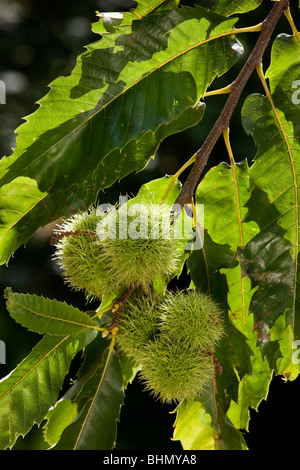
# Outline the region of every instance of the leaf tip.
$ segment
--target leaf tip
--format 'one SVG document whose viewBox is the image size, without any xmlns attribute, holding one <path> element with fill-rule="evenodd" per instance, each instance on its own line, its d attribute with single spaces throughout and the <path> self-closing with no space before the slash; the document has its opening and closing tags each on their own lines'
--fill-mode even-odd
<svg viewBox="0 0 300 470">
<path fill-rule="evenodd" d="M 7 286 L 4 290 L 4 297 L 5 299 L 9 299 L 9 296 L 13 293 L 12 288 L 8 286 L 8 288 Z"/>
</svg>

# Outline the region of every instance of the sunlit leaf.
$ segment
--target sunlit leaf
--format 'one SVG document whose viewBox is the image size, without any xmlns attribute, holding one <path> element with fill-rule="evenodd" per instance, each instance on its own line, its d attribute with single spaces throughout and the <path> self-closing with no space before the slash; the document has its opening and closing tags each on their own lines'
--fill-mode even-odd
<svg viewBox="0 0 300 470">
<path fill-rule="evenodd" d="M 215 437 L 217 437 L 211 425 L 211 417 L 205 410 L 199 401 L 195 400 L 182 402 L 176 409 L 177 413 L 173 438 L 175 440 L 180 440 L 183 449 L 192 450 L 215 450 Z"/>
<path fill-rule="evenodd" d="M 121 406 L 123 402 L 123 385 L 122 370 L 118 358 L 110 346 L 104 353 L 102 362 L 99 363 L 93 375 L 85 382 L 79 394 L 76 398 L 78 400 L 83 399 L 87 400 L 75 419 L 64 431 L 59 442 L 52 448 L 56 450 L 108 450 L 113 448 L 115 443 L 117 428 L 117 421 L 119 417 Z"/>
<path fill-rule="evenodd" d="M 224 340 L 216 350 L 216 355 L 222 366 L 222 373 L 216 377 L 215 386 L 223 391 L 226 389 L 235 407 L 239 409 L 234 416 L 234 426 L 247 428 L 249 417 L 249 407 L 257 408 L 258 404 L 266 395 L 271 376 L 268 364 L 263 361 L 260 350 L 257 346 L 257 332 L 253 330 L 253 316 L 249 315 L 249 305 L 254 291 L 251 286 L 251 281 L 241 271 L 239 263 L 238 249 L 245 246 L 258 232 L 259 228 L 258 224 L 251 220 L 246 220 L 248 209 L 247 204 L 251 195 L 250 172 L 246 161 L 239 164 L 232 163 L 231 168 L 226 164 L 220 164 L 209 171 L 197 189 L 197 202 L 205 205 L 205 228 L 208 232 L 204 236 L 204 245 L 201 253 L 193 254 L 187 265 L 194 265 L 193 258 L 198 259 L 198 267 L 194 268 L 191 273 L 194 284 L 208 289 L 209 293 L 213 294 L 220 289 L 220 276 L 218 280 L 218 284 L 214 282 L 213 270 L 217 269 L 225 276 L 227 287 L 223 294 L 224 308 L 228 309 L 229 322 L 224 324 L 228 340 Z M 247 388 L 248 378 L 259 373 L 261 380 L 253 385 L 253 390 Z M 219 253 L 218 264 L 213 263 L 214 258 L 211 252 Z M 200 274 L 199 269 L 201 265 L 205 266 L 206 277 Z M 232 261 L 224 256 L 228 250 L 232 252 Z M 226 408 L 230 411 L 228 416 L 232 416 L 229 402 L 226 402 Z M 203 279 L 207 280 L 207 286 L 203 285 Z M 242 334 L 238 341 L 237 331 Z M 265 371 L 264 377 L 259 371 Z M 217 402 L 213 406 L 218 409 Z M 244 421 L 240 420 L 243 414 Z M 212 251 L 213 243 L 215 247 Z M 257 384 L 257 390 L 254 389 Z"/>
<path fill-rule="evenodd" d="M 92 331 L 80 333 L 76 336 L 68 337 L 62 337 L 46 335 L 34 348 L 30 354 L 7 376 L 0 380 L 0 449 L 11 448 L 20 435 L 24 436 L 32 427 L 35 423 L 40 424 L 45 417 L 50 407 L 55 404 L 74 355 L 92 341 L 97 333 Z"/>
<path fill-rule="evenodd" d="M 87 51 L 78 57 L 76 66 L 69 77 L 60 77 L 50 84 L 50 92 L 39 101 L 39 107 L 18 130 L 17 147 L 12 156 L 3 158 L 0 163 L 0 186 L 12 184 L 12 191 L 16 191 L 15 183 L 21 177 L 31 178 L 35 196 L 38 188 L 39 195 L 30 211 L 32 218 L 27 213 L 22 217 L 21 201 L 17 198 L 9 202 L 10 214 L 7 209 L 7 197 L 0 194 L 1 224 L 3 231 L 1 242 L 1 262 L 8 260 L 12 250 L 28 239 L 38 227 L 68 212 L 71 206 L 88 205 L 95 200 L 99 189 L 108 187 L 131 172 L 143 169 L 151 157 L 155 155 L 159 143 L 167 136 L 197 124 L 203 116 L 204 104 L 199 101 L 214 78 L 226 72 L 240 56 L 243 51 L 242 44 L 234 38 L 236 18 L 228 19 L 200 7 L 194 8 L 183 7 L 178 9 L 154 11 L 141 20 L 137 19 L 122 29 L 122 33 L 112 33 L 87 46 Z M 7 245 L 11 227 L 15 238 Z M 26 197 L 32 201 L 30 193 Z M 20 214 L 16 221 L 15 213 Z"/>
<path fill-rule="evenodd" d="M 255 9 L 259 7 L 263 0 L 218 0 L 213 10 L 223 15 L 227 16 L 231 15 L 235 13 L 245 13 Z"/>
<path fill-rule="evenodd" d="M 60 439 L 62 433 L 66 426 L 70 424 L 77 415 L 77 404 L 72 402 L 71 398 L 61 400 L 55 404 L 55 406 L 49 410 L 46 417 L 47 421 L 43 429 L 43 435 L 45 440 L 52 446 Z"/>
<path fill-rule="evenodd" d="M 4 295 L 7 300 L 7 307 L 13 319 L 31 331 L 41 334 L 46 333 L 63 336 L 76 334 L 86 329 L 98 329 L 97 324 L 86 313 L 82 312 L 76 308 L 65 303 L 35 295 L 14 293 L 10 288 L 7 288 Z"/>
<path fill-rule="evenodd" d="M 286 357 L 292 358 L 291 330 L 295 340 L 300 339 L 300 330 L 299 313 L 300 309 L 299 284 L 299 218 L 300 130 L 300 105 L 294 94 L 293 84 L 300 75 L 300 44 L 294 36 L 280 35 L 275 41 L 272 49 L 271 64 L 266 74 L 269 79 L 271 96 L 252 95 L 247 98 L 242 112 L 243 122 L 246 131 L 251 134 L 258 148 L 254 164 L 251 168 L 251 176 L 259 189 L 254 193 L 249 210 L 249 219 L 256 220 L 260 227 L 260 233 L 250 243 L 245 252 L 245 271 L 258 288 L 250 308 L 254 311 L 255 324 L 263 341 L 263 349 L 276 369 L 290 378 L 295 378 L 299 372 L 299 364 L 287 363 Z M 281 344 L 277 340 L 272 342 L 270 338 L 278 338 L 278 327 L 281 315 L 284 315 L 286 331 L 281 330 Z M 284 338 L 288 339 L 289 353 L 285 347 Z"/>
</svg>

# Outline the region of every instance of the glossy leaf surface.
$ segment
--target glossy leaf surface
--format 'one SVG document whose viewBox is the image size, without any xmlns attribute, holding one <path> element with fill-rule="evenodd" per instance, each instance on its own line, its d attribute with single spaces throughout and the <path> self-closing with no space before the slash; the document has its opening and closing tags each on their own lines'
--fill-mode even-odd
<svg viewBox="0 0 300 470">
<path fill-rule="evenodd" d="M 86 329 L 93 329 L 97 330 L 97 325 L 86 313 L 82 312 L 76 308 L 65 303 L 50 299 L 46 299 L 40 296 L 14 293 L 8 288 L 5 292 L 5 297 L 7 300 L 7 307 L 13 319 L 31 331 L 41 334 L 46 333 L 63 336 L 76 334 Z"/>
<path fill-rule="evenodd" d="M 50 406 L 55 404 L 74 355 L 88 344 L 95 336 L 96 332 L 82 332 L 78 336 L 68 337 L 62 337 L 46 335 L 34 348 L 30 354 L 7 376 L 0 380 L 0 449 L 11 448 L 20 435 L 24 436 L 32 427 L 35 423 L 40 424 L 46 415 Z"/>
<path fill-rule="evenodd" d="M 2 235 L 1 248 L 1 262 L 7 261 L 10 255 L 21 243 L 26 241 L 38 227 L 68 212 L 70 204 L 81 205 L 94 202 L 99 189 L 107 187 L 131 172 L 143 169 L 156 150 L 160 142 L 169 135 L 197 124 L 203 116 L 204 104 L 199 101 L 214 78 L 226 72 L 243 52 L 243 47 L 234 37 L 236 19 L 228 19 L 205 9 L 185 7 L 151 13 L 141 20 L 137 19 L 122 29 L 122 33 L 111 33 L 87 47 L 87 51 L 78 57 L 76 66 L 69 77 L 60 77 L 50 84 L 51 90 L 39 103 L 39 108 L 27 118 L 27 122 L 18 128 L 17 147 L 13 155 L 2 159 L 0 163 L 0 186 L 7 188 L 10 183 L 10 191 L 16 191 L 16 183 L 20 177 L 26 177 L 32 186 L 36 186 L 41 195 L 35 199 L 34 206 L 25 215 L 19 205 L 27 201 L 11 200 L 9 212 L 5 195 L 0 198 Z M 7 246 L 7 237 L 14 239 Z M 28 198 L 31 204 L 31 194 Z"/>
</svg>

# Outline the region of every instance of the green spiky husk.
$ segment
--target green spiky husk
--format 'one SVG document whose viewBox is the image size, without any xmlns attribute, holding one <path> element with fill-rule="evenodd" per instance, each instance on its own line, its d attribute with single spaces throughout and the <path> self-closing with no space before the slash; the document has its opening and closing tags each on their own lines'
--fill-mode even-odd
<svg viewBox="0 0 300 470">
<path fill-rule="evenodd" d="M 118 334 L 117 333 L 116 339 L 118 347 L 129 357 L 133 359 L 138 364 L 140 360 L 140 351 L 147 343 L 153 341 L 158 333 L 159 320 L 159 312 L 158 308 L 160 300 L 160 297 L 153 294 L 153 296 L 145 296 L 140 287 L 128 301 L 121 316 Z"/>
<path fill-rule="evenodd" d="M 223 324 L 221 316 L 221 310 L 212 298 L 205 294 L 194 290 L 186 292 L 167 293 L 164 301 L 161 306 L 161 324 L 160 326 L 162 333 L 177 341 L 188 343 L 193 348 L 199 348 L 211 351 L 213 347 L 222 337 L 224 333 Z"/>
<path fill-rule="evenodd" d="M 146 389 L 151 391 L 160 401 L 167 403 L 182 401 L 183 399 L 190 398 L 198 394 L 207 386 L 213 375 L 213 366 L 211 357 L 199 349 L 193 349 L 183 342 L 179 341 L 175 342 L 165 335 L 163 335 L 154 341 L 147 344 L 141 351 L 140 355 L 141 367 L 140 376 L 145 385 Z"/>
<path fill-rule="evenodd" d="M 139 224 L 137 224 L 137 217 L 129 214 L 126 218 L 126 224 L 124 224 L 124 206 L 120 207 L 116 214 L 112 212 L 107 214 L 107 225 L 115 223 L 116 229 L 115 233 L 110 237 L 105 237 L 105 235 L 98 231 L 98 236 L 102 239 L 103 255 L 110 270 L 114 273 L 114 277 L 118 280 L 120 286 L 127 285 L 142 281 L 149 284 L 156 278 L 163 276 L 167 277 L 176 271 L 182 246 L 174 234 L 173 228 L 171 224 L 169 225 L 170 231 L 170 236 L 162 227 L 160 222 L 157 226 L 151 221 L 162 221 L 166 222 L 170 216 L 170 207 L 166 205 L 159 206 L 150 202 L 145 202 L 140 205 L 141 210 L 138 216 Z M 153 235 L 153 229 L 155 232 L 155 239 Z M 135 240 L 132 235 L 137 236 Z M 134 229 L 138 226 L 139 230 Z"/>
<path fill-rule="evenodd" d="M 117 336 L 117 342 L 125 354 L 134 359 L 141 367 L 140 375 L 147 388 L 163 402 L 180 401 L 198 394 L 203 390 L 212 377 L 214 369 L 212 358 L 213 347 L 223 335 L 223 326 L 220 316 L 221 312 L 213 300 L 206 295 L 195 291 L 168 293 L 164 296 L 147 297 L 140 289 L 139 294 L 130 299 L 121 317 L 120 330 Z"/>
<path fill-rule="evenodd" d="M 69 235 L 59 240 L 56 246 L 56 252 L 54 257 L 62 270 L 62 275 L 65 281 L 72 289 L 84 291 L 88 301 L 97 298 L 101 298 L 105 293 L 110 294 L 118 294 L 118 289 L 112 280 L 103 257 L 103 252 L 101 244 L 96 235 L 96 228 L 100 218 L 95 207 L 88 211 L 77 213 L 57 228 L 56 233 L 61 234 L 80 231 L 86 233 L 81 235 Z M 95 234 L 90 236 L 87 233 Z"/>
</svg>

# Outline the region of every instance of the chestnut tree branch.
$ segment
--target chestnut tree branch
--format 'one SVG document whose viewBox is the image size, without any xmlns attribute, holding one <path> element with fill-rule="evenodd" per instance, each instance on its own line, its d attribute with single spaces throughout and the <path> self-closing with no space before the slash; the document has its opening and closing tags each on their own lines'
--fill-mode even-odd
<svg viewBox="0 0 300 470">
<path fill-rule="evenodd" d="M 230 93 L 220 115 L 200 149 L 195 154 L 196 157 L 195 162 L 189 174 L 175 203 L 182 208 L 187 203 L 191 200 L 201 175 L 210 155 L 217 141 L 224 131 L 229 128 L 230 120 L 244 88 L 253 71 L 262 61 L 263 55 L 276 25 L 283 12 L 289 7 L 289 0 L 282 0 L 279 2 L 276 1 L 269 14 L 262 24 L 262 29 L 255 45 L 250 55 L 237 77 L 230 85 Z"/>
</svg>

